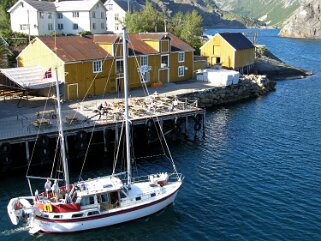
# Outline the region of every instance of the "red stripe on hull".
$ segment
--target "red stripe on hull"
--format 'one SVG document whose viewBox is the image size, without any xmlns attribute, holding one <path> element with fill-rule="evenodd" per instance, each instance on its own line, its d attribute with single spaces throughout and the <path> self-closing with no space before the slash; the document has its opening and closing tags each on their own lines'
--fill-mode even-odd
<svg viewBox="0 0 321 241">
<path fill-rule="evenodd" d="M 142 205 L 137 207 L 131 208 L 127 210 L 122 210 L 117 212 L 100 215 L 95 216 L 91 217 L 82 218 L 63 220 L 57 220 L 47 219 L 42 217 L 36 216 L 35 218 L 38 220 L 49 222 L 60 223 L 80 222 L 84 221 L 99 219 L 111 216 L 113 216 L 117 215 L 134 211 L 148 207 L 154 205 L 167 199 L 177 193 L 177 191 L 170 195 L 154 202 Z"/>
<path fill-rule="evenodd" d="M 143 219 L 156 214 L 161 212 L 165 209 L 173 204 L 174 203 L 171 203 L 169 204 L 160 210 L 156 212 L 139 218 L 130 220 L 129 221 L 121 222 L 116 224 L 103 226 L 103 227 L 89 229 L 77 231 L 63 232 L 51 232 L 39 231 L 40 233 L 51 234 L 69 234 L 85 232 L 90 231 L 102 229 L 107 227 L 111 227 L 124 224 L 135 221 Z"/>
</svg>

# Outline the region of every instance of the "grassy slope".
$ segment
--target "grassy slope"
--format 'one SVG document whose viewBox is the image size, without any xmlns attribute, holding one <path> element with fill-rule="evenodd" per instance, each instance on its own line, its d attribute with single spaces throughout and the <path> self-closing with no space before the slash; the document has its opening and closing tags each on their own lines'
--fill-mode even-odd
<svg viewBox="0 0 321 241">
<path fill-rule="evenodd" d="M 263 0 L 240 0 L 238 1 L 233 1 L 229 3 L 232 7 L 233 11 L 234 12 L 241 15 L 257 18 L 259 18 L 267 14 L 267 21 L 271 21 L 270 25 L 275 25 L 280 26 L 293 12 L 293 11 L 299 7 L 299 2 L 297 1 L 289 7 L 285 8 L 283 7 L 283 3 L 280 3 L 280 0 L 273 0 L 269 1 Z M 224 6 L 222 6 L 224 10 Z"/>
</svg>

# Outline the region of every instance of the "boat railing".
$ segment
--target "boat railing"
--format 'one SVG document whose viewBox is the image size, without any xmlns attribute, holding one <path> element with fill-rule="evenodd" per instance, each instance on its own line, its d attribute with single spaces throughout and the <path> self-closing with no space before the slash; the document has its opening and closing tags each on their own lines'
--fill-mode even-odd
<svg viewBox="0 0 321 241">
<path fill-rule="evenodd" d="M 160 173 L 157 173 L 153 174 L 145 176 L 133 177 L 132 179 L 132 183 L 136 183 L 150 181 L 149 177 L 155 175 L 159 174 Z M 173 182 L 181 180 L 183 180 L 183 175 L 180 173 L 170 173 L 172 174 L 168 174 L 168 182 Z"/>
</svg>

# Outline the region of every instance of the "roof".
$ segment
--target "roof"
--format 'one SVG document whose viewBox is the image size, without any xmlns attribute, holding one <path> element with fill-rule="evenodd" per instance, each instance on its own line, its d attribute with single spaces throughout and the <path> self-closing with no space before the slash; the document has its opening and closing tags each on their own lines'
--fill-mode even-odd
<svg viewBox="0 0 321 241">
<path fill-rule="evenodd" d="M 31 0 L 22 0 L 17 2 L 7 11 L 10 12 L 18 6 L 21 2 L 25 2 L 27 3 L 34 8 L 39 11 L 56 11 L 56 7 L 54 2 L 41 1 Z"/>
<path fill-rule="evenodd" d="M 116 41 L 120 36 L 121 35 L 111 34 L 96 34 L 92 36 L 88 36 L 96 43 L 101 43 L 112 44 L 116 42 Z"/>
<path fill-rule="evenodd" d="M 41 41 L 59 57 L 62 61 L 67 62 L 71 62 L 88 60 L 103 59 L 109 56 L 105 50 L 94 43 L 91 38 L 82 37 L 78 36 L 62 36 L 60 37 L 39 37 L 35 38 Z"/>
<path fill-rule="evenodd" d="M 114 0 L 115 3 L 120 6 L 123 10 L 127 12 L 128 10 L 128 1 L 126 0 Z M 130 6 L 129 7 L 131 11 L 138 11 L 142 9 L 142 6 L 135 1 L 130 1 L 129 4 Z"/>
<path fill-rule="evenodd" d="M 227 41 L 233 48 L 237 50 L 254 48 L 254 46 L 251 41 L 247 38 L 241 33 L 220 33 L 218 34 Z"/>
<path fill-rule="evenodd" d="M 2 73 L 8 78 L 19 86 L 24 89 L 39 89 L 48 87 L 53 86 L 55 85 L 56 81 L 54 78 L 44 78 L 45 74 L 45 70 L 42 67 L 38 66 L 35 66 L 31 67 L 24 67 L 5 69 L 0 69 L 1 73 Z"/>
<path fill-rule="evenodd" d="M 194 51 L 194 49 L 188 44 L 171 33 L 167 33 L 161 32 L 163 33 L 143 33 L 133 34 L 129 34 L 129 38 L 135 38 L 138 40 L 154 40 L 158 41 L 164 38 L 170 38 L 171 40 L 171 51 Z"/>
<path fill-rule="evenodd" d="M 92 9 L 100 0 L 79 0 L 77 1 L 63 1 L 56 3 L 57 11 L 88 11 Z"/>
</svg>

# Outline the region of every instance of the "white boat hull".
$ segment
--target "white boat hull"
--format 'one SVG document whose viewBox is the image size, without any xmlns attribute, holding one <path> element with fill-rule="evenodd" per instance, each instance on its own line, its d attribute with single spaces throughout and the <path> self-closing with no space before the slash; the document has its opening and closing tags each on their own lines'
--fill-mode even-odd
<svg viewBox="0 0 321 241">
<path fill-rule="evenodd" d="M 153 202 L 140 205 L 141 206 L 133 207 L 121 208 L 117 211 L 106 214 L 99 215 L 78 220 L 46 220 L 39 217 L 35 217 L 30 223 L 30 229 L 35 229 L 41 232 L 46 233 L 65 233 L 78 232 L 86 230 L 96 229 L 110 226 L 127 222 L 135 220 L 149 216 L 158 212 L 162 210 L 173 203 L 175 200 L 179 187 L 175 191 L 168 195 L 160 199 Z"/>
</svg>

